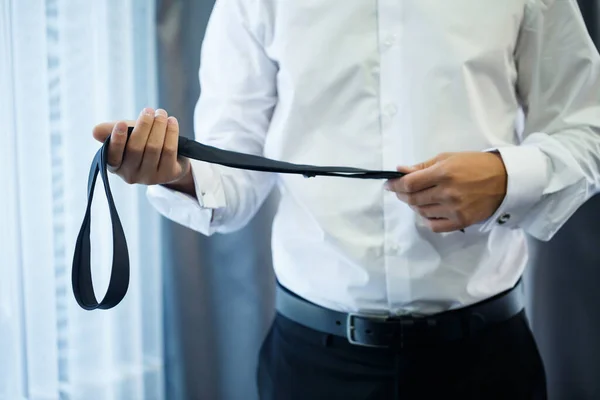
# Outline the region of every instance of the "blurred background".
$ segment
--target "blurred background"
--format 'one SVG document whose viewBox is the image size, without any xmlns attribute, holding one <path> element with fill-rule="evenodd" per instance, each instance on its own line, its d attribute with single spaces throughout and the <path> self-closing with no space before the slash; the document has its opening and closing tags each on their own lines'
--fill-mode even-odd
<svg viewBox="0 0 600 400">
<path fill-rule="evenodd" d="M 127 236 L 132 260 L 131 287 L 124 301 L 112 311 L 85 312 L 73 300 L 70 277 L 73 248 L 85 209 L 88 168 L 99 145 L 91 137 L 92 126 L 102 121 L 135 117 L 144 106 L 161 107 L 179 118 L 182 134 L 192 138 L 192 111 L 200 92 L 198 71 L 203 34 L 215 0 L 0 0 L 0 122 L 0 225 L 0 400 L 82 399 L 135 400 L 165 399 L 256 400 L 255 373 L 258 349 L 273 316 L 274 279 L 270 262 L 270 222 L 277 198 L 270 198 L 250 225 L 238 233 L 207 238 L 159 217 L 146 200 L 144 186 L 128 186 L 113 178 L 111 184 Z M 600 279 L 600 226 L 600 200 L 591 199 L 550 243 L 531 242 L 532 258 L 526 279 L 530 319 L 546 363 L 551 399 L 600 399 L 600 294 L 596 287 Z M 92 265 L 98 297 L 107 287 L 112 251 L 108 211 L 100 195 L 94 205 Z M 581 0 L 580 6 L 592 37 L 600 40 L 599 0 Z"/>
</svg>

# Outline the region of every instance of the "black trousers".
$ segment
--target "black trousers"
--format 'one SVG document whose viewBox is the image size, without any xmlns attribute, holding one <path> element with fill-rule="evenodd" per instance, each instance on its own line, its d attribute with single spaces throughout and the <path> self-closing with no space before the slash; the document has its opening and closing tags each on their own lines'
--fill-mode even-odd
<svg viewBox="0 0 600 400">
<path fill-rule="evenodd" d="M 257 376 L 260 400 L 300 400 L 435 399 L 468 399 L 487 400 L 498 399 L 515 400 L 546 399 L 546 383 L 544 367 L 525 314 L 523 311 L 515 317 L 476 336 L 426 349 L 412 350 L 393 350 L 362 347 L 349 344 L 346 339 L 311 330 L 278 314 L 261 348 Z"/>
</svg>

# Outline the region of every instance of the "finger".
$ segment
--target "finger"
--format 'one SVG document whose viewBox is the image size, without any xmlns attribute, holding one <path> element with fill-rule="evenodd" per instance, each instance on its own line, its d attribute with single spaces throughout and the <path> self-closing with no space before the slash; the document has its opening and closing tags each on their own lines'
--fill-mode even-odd
<svg viewBox="0 0 600 400">
<path fill-rule="evenodd" d="M 140 168 L 144 150 L 154 122 L 154 110 L 151 108 L 145 108 L 140 114 L 128 141 L 125 152 L 124 158 L 122 164 L 122 168 L 126 168 L 129 173 L 136 171 Z"/>
<path fill-rule="evenodd" d="M 449 152 L 444 152 L 446 153 L 441 153 L 434 157 L 424 162 L 415 165 L 411 167 L 417 170 L 420 170 L 428 168 L 438 163 L 455 155 L 455 153 Z"/>
<path fill-rule="evenodd" d="M 427 168 L 410 173 L 400 178 L 389 181 L 389 185 L 392 191 L 399 193 L 413 193 L 428 189 L 435 186 L 443 181 L 445 177 L 445 171 L 437 164 L 434 165 Z"/>
<path fill-rule="evenodd" d="M 162 109 L 157 109 L 154 116 L 154 121 L 146 143 L 140 169 L 141 171 L 141 175 L 150 175 L 155 176 L 157 171 L 164 143 L 168 116 L 166 111 Z"/>
<path fill-rule="evenodd" d="M 101 123 L 95 126 L 93 130 L 93 135 L 94 139 L 100 142 L 105 142 L 109 135 L 113 132 L 116 121 L 112 121 L 114 122 L 109 122 Z M 131 120 L 124 120 L 128 126 L 134 126 L 135 121 Z"/>
<path fill-rule="evenodd" d="M 398 184 L 398 180 L 403 178 L 398 178 L 396 179 L 388 180 L 385 184 L 385 189 L 391 191 L 396 191 L 396 187 L 399 183 Z M 396 168 L 398 172 L 405 174 L 409 174 L 418 170 L 416 167 L 408 166 L 399 166 Z"/>
<path fill-rule="evenodd" d="M 175 165 L 177 165 L 178 144 L 179 138 L 179 127 L 178 120 L 172 116 L 167 119 L 167 125 L 164 143 L 161 158 L 159 162 L 159 171 L 165 170 L 167 173 Z"/>
<path fill-rule="evenodd" d="M 126 122 L 122 121 L 114 124 L 109 145 L 108 146 L 107 160 L 107 164 L 111 171 L 115 171 L 119 169 L 121 165 L 125 148 L 127 141 L 127 130 L 128 126 Z"/>
<path fill-rule="evenodd" d="M 411 193 L 396 193 L 397 198 L 407 204 L 411 206 L 425 206 L 427 205 L 443 203 L 443 194 L 440 186 L 436 186 L 419 192 Z"/>
<path fill-rule="evenodd" d="M 428 168 L 433 165 L 438 161 L 438 157 L 437 156 L 435 157 L 420 163 L 416 164 L 410 168 L 416 171 L 417 170 L 422 170 Z"/>
<path fill-rule="evenodd" d="M 425 221 L 428 226 L 432 231 L 437 233 L 448 232 L 452 232 L 462 230 L 463 227 L 457 222 L 450 219 L 440 218 L 442 219 L 426 219 Z"/>
<path fill-rule="evenodd" d="M 416 207 L 411 207 L 416 213 L 425 218 L 432 219 L 436 219 L 441 218 L 448 219 L 451 213 L 444 207 L 439 204 L 433 204 L 429 205 Z"/>
</svg>

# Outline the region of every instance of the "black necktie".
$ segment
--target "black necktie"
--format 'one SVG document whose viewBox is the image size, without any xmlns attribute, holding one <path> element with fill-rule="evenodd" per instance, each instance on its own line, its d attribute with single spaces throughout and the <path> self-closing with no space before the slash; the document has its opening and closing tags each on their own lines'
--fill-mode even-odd
<svg viewBox="0 0 600 400">
<path fill-rule="evenodd" d="M 83 222 L 76 241 L 72 270 L 72 283 L 74 295 L 77 302 L 82 308 L 88 310 L 113 308 L 123 299 L 128 289 L 130 272 L 128 249 L 124 232 L 117 212 L 109 185 L 107 169 L 107 149 L 110 140 L 109 136 L 95 155 L 90 170 L 88 181 L 88 202 Z M 325 176 L 365 179 L 392 179 L 404 176 L 401 172 L 374 171 L 345 167 L 332 167 L 300 165 L 277 161 L 258 156 L 228 151 L 204 145 L 184 137 L 179 137 L 178 152 L 180 156 L 240 169 L 302 175 L 306 177 Z M 111 274 L 107 291 L 103 300 L 99 303 L 95 296 L 92 282 L 90 256 L 91 207 L 93 198 L 93 193 L 98 173 L 100 173 L 108 203 L 112 226 L 113 240 L 113 258 Z M 133 128 L 129 128 L 130 135 Z"/>
</svg>

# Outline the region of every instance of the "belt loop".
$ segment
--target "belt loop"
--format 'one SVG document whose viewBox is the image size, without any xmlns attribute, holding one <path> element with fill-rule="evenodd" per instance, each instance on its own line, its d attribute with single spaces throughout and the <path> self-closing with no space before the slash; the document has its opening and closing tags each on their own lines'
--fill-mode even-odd
<svg viewBox="0 0 600 400">
<path fill-rule="evenodd" d="M 330 334 L 325 334 L 322 338 L 322 342 L 323 346 L 327 348 L 331 347 L 333 340 L 333 336 Z"/>
</svg>

